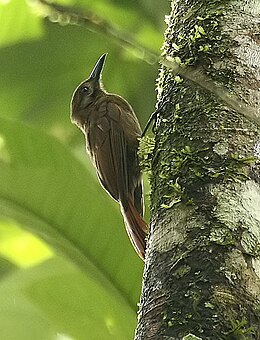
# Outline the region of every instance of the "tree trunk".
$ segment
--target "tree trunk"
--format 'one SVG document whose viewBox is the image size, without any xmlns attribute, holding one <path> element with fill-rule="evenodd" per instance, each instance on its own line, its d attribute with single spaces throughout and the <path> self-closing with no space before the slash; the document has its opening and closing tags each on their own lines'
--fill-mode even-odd
<svg viewBox="0 0 260 340">
<path fill-rule="evenodd" d="M 211 89 L 211 84 L 230 93 L 247 105 L 248 109 L 259 115 L 260 87 L 260 63 L 259 0 L 247 0 L 233 1 L 179 0 L 172 2 L 172 11 L 167 20 L 168 27 L 165 35 L 164 54 L 182 66 L 198 71 L 209 79 L 209 90 L 196 79 L 186 79 L 163 66 L 158 81 L 158 102 L 161 109 L 156 121 L 155 132 L 155 147 L 151 155 L 152 159 L 151 198 L 152 214 L 139 314 L 139 318 L 135 339 L 241 339 L 260 339 L 260 210 L 259 131 L 259 126 L 254 124 Z"/>
</svg>

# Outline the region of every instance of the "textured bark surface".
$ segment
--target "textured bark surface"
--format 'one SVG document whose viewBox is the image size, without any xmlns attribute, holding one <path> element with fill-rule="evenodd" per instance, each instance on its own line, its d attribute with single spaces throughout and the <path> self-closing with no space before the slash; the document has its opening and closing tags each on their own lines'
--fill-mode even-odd
<svg viewBox="0 0 260 340">
<path fill-rule="evenodd" d="M 164 104 L 156 123 L 155 134 L 155 148 L 152 155 L 152 220 L 147 252 L 138 325 L 135 339 L 200 339 L 260 339 L 260 213 L 259 128 L 213 93 L 163 67 L 160 72 L 158 83 L 158 102 Z M 259 27 L 260 7 L 259 1 L 224 1 L 180 0 L 172 2 L 172 11 L 167 20 L 168 26 L 165 36 L 164 52 L 178 63 L 199 70 L 213 82 L 233 94 L 259 115 L 260 89 L 260 31 Z"/>
</svg>

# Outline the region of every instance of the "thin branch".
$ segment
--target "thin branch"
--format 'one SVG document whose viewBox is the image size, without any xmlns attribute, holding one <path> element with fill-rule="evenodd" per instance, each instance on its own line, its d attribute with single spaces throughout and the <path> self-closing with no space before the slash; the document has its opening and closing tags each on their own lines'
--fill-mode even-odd
<svg viewBox="0 0 260 340">
<path fill-rule="evenodd" d="M 156 54 L 139 44 L 131 35 L 116 29 L 110 23 L 100 16 L 95 13 L 91 11 L 81 9 L 70 6 L 65 6 L 45 0 L 31 0 L 30 3 L 42 16 L 48 17 L 51 21 L 55 21 L 63 24 L 80 25 L 84 26 L 91 31 L 98 32 L 108 36 L 109 38 L 113 38 L 123 48 L 132 50 L 135 55 L 139 58 L 152 65 L 158 62 L 160 58 Z"/>
</svg>

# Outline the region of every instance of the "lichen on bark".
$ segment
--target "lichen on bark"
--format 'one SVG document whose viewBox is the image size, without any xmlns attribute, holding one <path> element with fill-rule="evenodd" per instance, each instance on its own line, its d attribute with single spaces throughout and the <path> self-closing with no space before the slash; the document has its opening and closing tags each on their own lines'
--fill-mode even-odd
<svg viewBox="0 0 260 340">
<path fill-rule="evenodd" d="M 256 147 L 259 136 L 259 128 L 214 93 L 197 84 L 174 73 L 163 65 L 159 71 L 158 88 L 158 105 L 161 109 L 156 121 L 155 132 L 155 147 L 147 157 L 151 159 L 151 188 L 152 220 L 147 252 L 136 339 L 179 339 L 190 334 L 205 339 L 260 339 L 260 271 L 259 267 L 260 223 L 260 178 Z M 172 3 L 172 12 L 167 19 L 168 27 L 165 34 L 164 54 L 186 66 L 195 68 L 207 76 L 210 82 L 225 89 L 248 104 L 258 113 L 257 101 L 260 95 L 258 86 L 260 66 L 252 67 L 252 59 L 246 60 L 245 44 L 260 55 L 260 47 L 255 45 L 256 36 L 252 32 L 258 22 L 256 9 L 252 10 L 247 1 L 202 1 L 180 0 Z"/>
</svg>

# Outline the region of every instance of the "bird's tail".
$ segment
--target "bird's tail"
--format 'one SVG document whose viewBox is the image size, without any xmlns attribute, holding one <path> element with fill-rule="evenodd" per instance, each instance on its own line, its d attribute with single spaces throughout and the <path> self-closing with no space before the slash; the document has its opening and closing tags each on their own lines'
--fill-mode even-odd
<svg viewBox="0 0 260 340">
<path fill-rule="evenodd" d="M 121 210 L 124 217 L 127 233 L 138 255 L 144 260 L 145 254 L 146 238 L 148 230 L 148 227 L 146 223 L 135 207 L 131 198 L 130 200 L 129 198 L 128 203 L 125 207 L 121 204 Z"/>
</svg>

